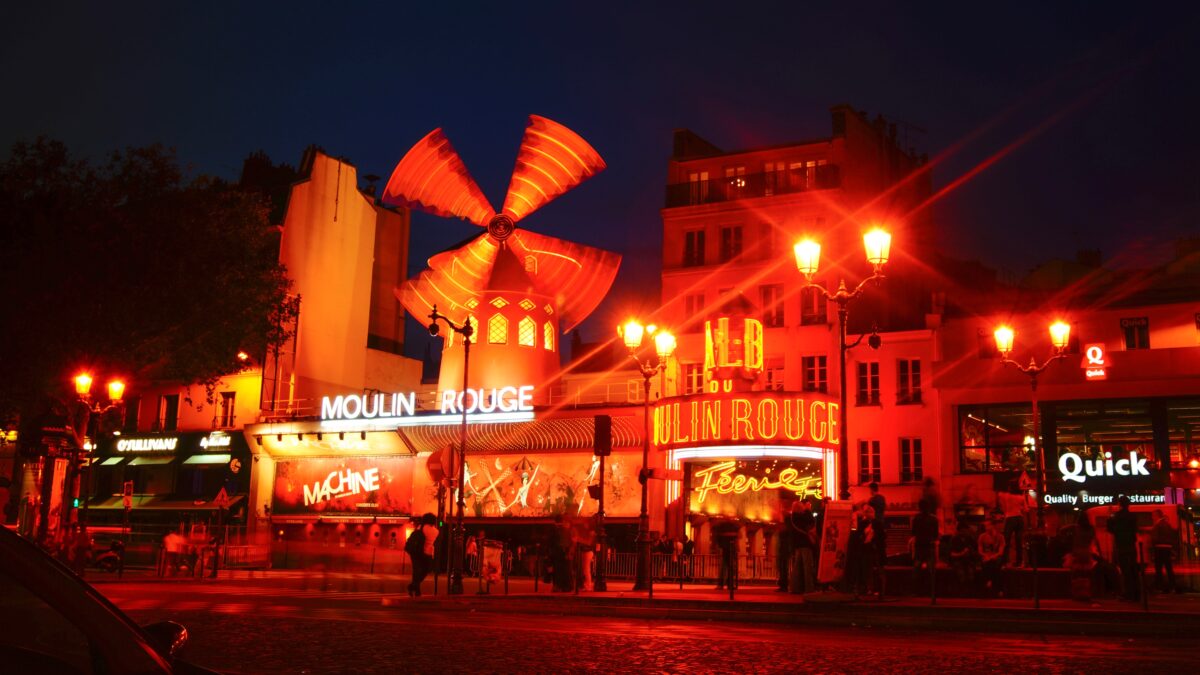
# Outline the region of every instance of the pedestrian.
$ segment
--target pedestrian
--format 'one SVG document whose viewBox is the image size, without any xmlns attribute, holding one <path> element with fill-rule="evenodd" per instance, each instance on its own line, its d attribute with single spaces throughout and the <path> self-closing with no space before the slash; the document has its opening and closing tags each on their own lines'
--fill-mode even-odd
<svg viewBox="0 0 1200 675">
<path fill-rule="evenodd" d="M 184 539 L 177 530 L 172 530 L 165 535 L 163 542 L 164 558 L 164 571 L 167 576 L 174 576 L 177 572 L 185 542 Z"/>
<path fill-rule="evenodd" d="M 412 579 L 408 587 L 409 597 L 419 597 L 421 593 L 421 585 L 425 577 L 429 574 L 433 567 L 435 544 L 439 534 L 436 517 L 431 513 L 426 513 L 421 518 L 418 525 L 409 536 L 405 544 L 405 551 L 409 554 L 413 568 Z"/>
<path fill-rule="evenodd" d="M 875 539 L 876 548 L 879 554 L 875 569 L 882 570 L 886 562 L 886 532 L 887 526 L 885 518 L 886 506 L 886 499 L 879 491 L 879 486 L 877 482 L 872 481 L 868 486 L 871 494 L 866 503 L 872 507 L 874 514 L 874 526 L 878 531 L 878 535 Z M 933 478 L 928 478 L 926 492 L 932 484 Z"/>
<path fill-rule="evenodd" d="M 978 544 L 970 525 L 965 521 L 960 521 L 957 526 L 956 533 L 951 541 L 949 553 L 951 565 L 955 573 L 959 586 L 960 593 L 964 596 L 974 593 L 975 588 L 975 581 L 977 569 L 977 556 Z"/>
<path fill-rule="evenodd" d="M 918 503 L 918 512 L 912 519 L 912 533 L 913 587 L 915 592 L 925 584 L 927 575 L 935 574 L 937 563 L 937 547 L 939 539 L 939 522 L 937 518 L 932 512 L 932 508 L 929 501 L 923 498 Z M 922 572 L 928 570 L 927 574 Z"/>
<path fill-rule="evenodd" d="M 1010 480 L 1007 491 L 998 495 L 998 506 L 1005 518 L 1004 533 L 1010 560 L 1014 567 L 1021 567 L 1023 562 L 1023 535 L 1028 507 L 1027 500 L 1021 492 L 1017 480 Z"/>
<path fill-rule="evenodd" d="M 695 548 L 695 542 L 686 535 L 683 536 L 683 547 L 682 551 L 683 557 L 683 562 L 685 573 L 685 577 L 688 582 L 691 582 L 693 577 L 693 559 Z"/>
<path fill-rule="evenodd" d="M 791 516 L 789 522 L 793 545 L 792 558 L 793 562 L 789 575 L 789 588 L 791 592 L 803 594 L 815 591 L 816 529 L 816 522 L 809 502 L 801 500 L 793 503 Z"/>
<path fill-rule="evenodd" d="M 736 589 L 737 585 L 736 564 L 736 552 L 739 529 L 738 522 L 731 520 L 722 520 L 713 526 L 713 538 L 720 550 L 720 569 L 716 590 L 723 590 L 727 585 L 732 589 Z"/>
<path fill-rule="evenodd" d="M 792 526 L 792 505 L 786 500 L 782 500 L 782 518 L 776 537 L 777 592 L 787 592 L 789 588 L 789 573 L 794 547 L 794 530 Z"/>
<path fill-rule="evenodd" d="M 1004 564 L 1005 540 L 999 529 L 1002 521 L 1002 516 L 994 516 L 986 521 L 985 530 L 979 537 L 977 541 L 978 552 L 981 560 L 981 572 L 980 577 L 983 582 L 983 593 L 989 596 L 1004 595 L 1002 585 L 1001 572 Z"/>
<path fill-rule="evenodd" d="M 1139 581 L 1140 566 L 1136 551 L 1138 528 L 1136 518 L 1129 508 L 1130 500 L 1123 494 L 1118 501 L 1118 510 L 1110 515 L 1106 525 L 1109 532 L 1113 535 L 1116 560 L 1121 573 L 1122 597 L 1128 601 L 1135 601 L 1139 599 Z"/>
<path fill-rule="evenodd" d="M 1155 509 L 1154 514 L 1154 524 L 1151 531 L 1151 541 L 1153 548 L 1153 557 L 1155 572 L 1154 580 L 1156 588 L 1161 592 L 1177 592 L 1173 564 L 1173 556 L 1178 539 L 1176 530 L 1172 526 L 1161 509 Z M 1164 586 L 1163 572 L 1165 568 L 1165 586 Z"/>
</svg>

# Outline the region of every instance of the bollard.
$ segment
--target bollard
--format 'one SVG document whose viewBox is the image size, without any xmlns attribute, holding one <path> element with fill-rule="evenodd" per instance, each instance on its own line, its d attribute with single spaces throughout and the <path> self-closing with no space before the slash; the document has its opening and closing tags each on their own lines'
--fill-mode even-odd
<svg viewBox="0 0 1200 675">
<path fill-rule="evenodd" d="M 374 574 L 375 564 L 376 558 L 377 546 L 372 546 L 372 554 L 370 566 L 369 574 Z"/>
<path fill-rule="evenodd" d="M 535 548 L 535 555 L 534 584 L 534 592 L 538 594 L 540 581 L 542 564 L 542 557 L 540 551 L 540 543 Z"/>
</svg>

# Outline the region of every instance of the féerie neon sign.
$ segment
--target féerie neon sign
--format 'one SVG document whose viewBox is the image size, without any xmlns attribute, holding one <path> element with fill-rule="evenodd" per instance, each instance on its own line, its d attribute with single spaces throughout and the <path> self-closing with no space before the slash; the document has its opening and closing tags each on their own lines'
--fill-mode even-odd
<svg viewBox="0 0 1200 675">
<path fill-rule="evenodd" d="M 697 471 L 693 475 L 701 480 L 700 485 L 693 488 L 697 495 L 697 503 L 703 503 L 708 493 L 714 491 L 718 494 L 740 494 L 750 491 L 785 489 L 798 495 L 801 499 L 810 495 L 820 497 L 822 481 L 819 476 L 800 476 L 799 471 L 792 467 L 783 468 L 772 481 L 770 476 L 759 478 L 736 474 L 736 461 L 725 461 Z"/>
</svg>

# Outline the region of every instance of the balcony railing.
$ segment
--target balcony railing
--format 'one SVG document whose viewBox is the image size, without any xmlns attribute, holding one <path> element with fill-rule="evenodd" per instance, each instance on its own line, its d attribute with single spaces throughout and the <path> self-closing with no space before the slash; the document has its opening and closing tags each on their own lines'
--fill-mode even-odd
<svg viewBox="0 0 1200 675">
<path fill-rule="evenodd" d="M 799 172 L 776 172 L 752 174 L 668 185 L 666 189 L 666 208 L 725 202 L 737 200 L 803 192 L 811 190 L 836 188 L 840 186 L 839 166 L 826 164 Z"/>
</svg>

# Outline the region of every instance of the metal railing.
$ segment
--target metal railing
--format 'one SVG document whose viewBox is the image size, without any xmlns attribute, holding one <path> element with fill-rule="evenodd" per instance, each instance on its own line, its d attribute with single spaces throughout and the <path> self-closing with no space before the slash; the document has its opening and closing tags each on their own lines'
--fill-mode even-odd
<svg viewBox="0 0 1200 675">
<path fill-rule="evenodd" d="M 769 172 L 719 178 L 668 185 L 666 189 L 666 208 L 725 202 L 735 200 L 804 192 L 810 190 L 835 188 L 840 186 L 840 171 L 837 165 L 826 164 L 801 171 Z"/>
<path fill-rule="evenodd" d="M 651 572 L 656 580 L 667 582 L 682 579 L 686 581 L 716 581 L 720 575 L 722 555 L 718 554 L 704 554 L 682 555 L 656 553 L 652 555 Z M 737 557 L 738 579 L 745 581 L 774 581 L 778 576 L 775 556 L 758 555 L 754 556 L 742 555 Z M 606 576 L 611 579 L 633 579 L 636 567 L 636 553 L 611 553 L 607 561 Z"/>
</svg>

